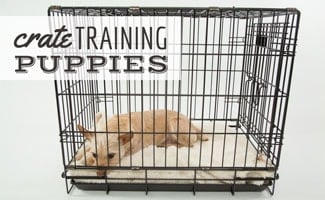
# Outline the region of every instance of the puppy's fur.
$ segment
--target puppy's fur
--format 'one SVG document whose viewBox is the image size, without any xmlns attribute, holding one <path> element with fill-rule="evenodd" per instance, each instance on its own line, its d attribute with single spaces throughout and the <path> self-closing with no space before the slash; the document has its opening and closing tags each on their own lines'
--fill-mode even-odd
<svg viewBox="0 0 325 200">
<path fill-rule="evenodd" d="M 87 166 L 117 166 L 122 158 L 130 154 L 133 154 L 150 145 L 156 145 L 162 147 L 172 145 L 177 145 L 181 147 L 192 147 L 194 143 L 200 139 L 205 141 L 208 139 L 206 135 L 202 134 L 200 129 L 193 125 L 185 115 L 171 110 L 157 110 L 153 111 L 135 112 L 112 116 L 107 122 L 100 112 L 96 116 L 96 131 L 104 132 L 106 133 L 97 133 L 88 130 L 79 125 L 78 128 L 85 138 L 86 139 L 84 149 L 78 152 L 76 156 L 76 160 L 83 160 Z M 96 174 L 99 176 L 105 175 L 105 171 L 99 169 Z"/>
</svg>

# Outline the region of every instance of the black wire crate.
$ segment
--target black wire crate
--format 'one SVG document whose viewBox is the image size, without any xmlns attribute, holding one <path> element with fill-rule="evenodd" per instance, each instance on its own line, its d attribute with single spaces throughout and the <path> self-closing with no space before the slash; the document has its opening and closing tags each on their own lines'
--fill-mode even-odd
<svg viewBox="0 0 325 200">
<path fill-rule="evenodd" d="M 55 85 L 64 171 L 61 175 L 65 178 L 67 193 L 75 186 L 81 189 L 92 190 L 113 190 L 160 191 L 232 191 L 268 191 L 273 195 L 278 173 L 295 55 L 300 13 L 297 9 L 291 8 L 282 9 L 274 8 L 177 8 L 76 7 L 51 6 L 48 11 L 49 17 L 61 17 L 72 25 L 76 19 L 90 26 L 89 16 L 115 18 L 124 18 L 132 24 L 130 20 L 161 19 L 169 19 L 178 20 L 179 26 L 169 24 L 168 29 L 175 30 L 169 37 L 175 37 L 174 45 L 179 45 L 179 51 L 169 52 L 179 58 L 179 79 L 171 80 L 122 80 L 100 79 L 56 80 Z M 102 23 L 113 29 L 115 25 Z M 103 49 L 102 55 L 110 54 Z"/>
</svg>

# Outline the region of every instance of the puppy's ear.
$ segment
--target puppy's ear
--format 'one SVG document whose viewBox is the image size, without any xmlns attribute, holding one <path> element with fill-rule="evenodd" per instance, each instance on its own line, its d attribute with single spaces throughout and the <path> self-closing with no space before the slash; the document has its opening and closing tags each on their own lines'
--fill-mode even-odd
<svg viewBox="0 0 325 200">
<path fill-rule="evenodd" d="M 132 133 L 120 134 L 119 138 L 120 142 L 121 146 L 122 145 L 126 144 L 128 142 L 133 138 L 134 134 L 131 132 Z"/>
<path fill-rule="evenodd" d="M 78 124 L 77 127 L 78 129 L 83 135 L 86 139 L 91 139 L 92 138 L 94 133 L 88 130 L 82 126 Z"/>
<path fill-rule="evenodd" d="M 95 119 L 96 125 L 102 117 L 102 113 L 98 112 L 97 114 L 96 112 Z"/>
</svg>

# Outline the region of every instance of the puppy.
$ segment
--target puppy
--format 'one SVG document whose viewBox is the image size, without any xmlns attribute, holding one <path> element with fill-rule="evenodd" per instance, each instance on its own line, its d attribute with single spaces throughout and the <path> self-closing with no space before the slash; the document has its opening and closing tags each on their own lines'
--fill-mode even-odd
<svg viewBox="0 0 325 200">
<path fill-rule="evenodd" d="M 122 158 L 135 153 L 150 145 L 155 145 L 161 147 L 172 145 L 177 145 L 180 147 L 192 147 L 196 141 L 201 140 L 205 141 L 209 138 L 202 133 L 200 129 L 193 125 L 185 115 L 171 110 L 157 110 L 153 111 L 135 112 L 117 115 L 116 115 L 107 120 L 103 119 L 101 112 L 96 115 L 96 131 L 102 132 L 104 133 L 95 133 L 94 131 L 90 131 L 79 125 L 77 126 L 79 130 L 83 135 L 86 140 L 85 141 L 84 149 L 79 151 L 76 156 L 76 160 L 80 160 L 84 159 L 85 165 L 90 166 L 104 167 L 107 166 L 117 166 Z M 97 175 L 102 177 L 107 172 L 104 170 L 97 170 Z"/>
</svg>

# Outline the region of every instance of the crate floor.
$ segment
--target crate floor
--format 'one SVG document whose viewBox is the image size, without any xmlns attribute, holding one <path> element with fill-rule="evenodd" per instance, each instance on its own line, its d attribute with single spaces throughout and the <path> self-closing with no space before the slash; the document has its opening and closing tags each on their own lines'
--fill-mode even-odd
<svg viewBox="0 0 325 200">
<path fill-rule="evenodd" d="M 76 168 L 85 166 L 83 162 L 77 162 L 71 161 L 67 175 L 77 183 L 136 183 L 166 183 L 190 184 L 194 182 L 204 184 L 232 184 L 236 177 L 236 183 L 241 184 L 249 183 L 250 184 L 261 185 L 265 183 L 265 179 L 274 179 L 274 167 L 264 153 L 258 152 L 248 140 L 244 134 L 236 133 L 235 128 L 226 128 L 227 134 L 221 134 L 209 135 L 209 141 L 197 141 L 194 146 L 190 148 L 184 147 L 178 148 L 175 146 L 171 146 L 164 148 L 154 146 L 150 146 L 130 156 L 125 157 L 121 161 L 121 166 L 126 167 L 132 166 L 134 169 L 112 170 L 108 173 L 106 178 L 96 179 L 96 170 L 90 169 L 76 169 Z M 225 127 L 224 123 L 217 123 L 213 132 L 225 132 Z M 213 123 L 205 123 L 203 127 L 204 132 L 212 132 L 213 128 Z M 167 167 L 166 169 L 152 169 L 145 171 L 145 167 Z M 170 170 L 168 167 L 179 167 L 179 170 Z M 188 167 L 196 168 L 196 170 L 185 169 Z M 220 169 L 208 169 L 212 167 L 220 167 Z"/>
</svg>

